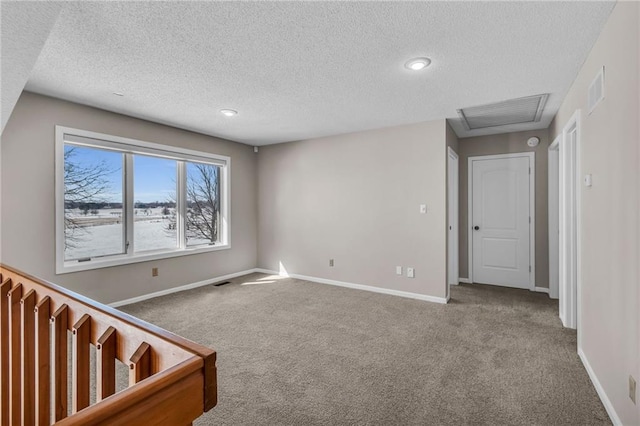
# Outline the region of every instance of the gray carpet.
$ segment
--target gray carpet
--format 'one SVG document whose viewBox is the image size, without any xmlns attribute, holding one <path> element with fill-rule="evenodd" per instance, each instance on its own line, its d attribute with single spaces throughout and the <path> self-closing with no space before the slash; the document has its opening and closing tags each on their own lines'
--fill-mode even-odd
<svg viewBox="0 0 640 426">
<path fill-rule="evenodd" d="M 198 425 L 446 425 L 483 424 L 492 425 L 611 424 L 576 353 L 576 332 L 562 328 L 557 315 L 557 303 L 545 295 L 520 290 L 478 285 L 461 285 L 452 288 L 452 302 L 444 305 L 253 273 L 220 287 L 208 286 L 123 307 L 125 311 L 218 351 L 219 405 L 194 423 Z"/>
</svg>

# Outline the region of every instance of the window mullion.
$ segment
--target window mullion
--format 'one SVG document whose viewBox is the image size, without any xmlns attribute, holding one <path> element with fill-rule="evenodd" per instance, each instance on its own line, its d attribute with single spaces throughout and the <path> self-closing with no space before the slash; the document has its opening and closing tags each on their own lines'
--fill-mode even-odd
<svg viewBox="0 0 640 426">
<path fill-rule="evenodd" d="M 186 213 L 187 207 L 186 184 L 186 163 L 183 161 L 178 161 L 177 164 L 177 204 L 176 206 L 177 218 L 176 227 L 177 229 L 178 249 L 186 249 Z"/>
<path fill-rule="evenodd" d="M 125 240 L 125 253 L 130 256 L 132 256 L 134 252 L 134 247 L 135 243 L 134 238 L 134 184 L 133 161 L 133 155 L 129 153 L 124 154 L 125 160 L 123 190 L 124 188 L 125 197 L 123 209 L 123 213 Z"/>
</svg>

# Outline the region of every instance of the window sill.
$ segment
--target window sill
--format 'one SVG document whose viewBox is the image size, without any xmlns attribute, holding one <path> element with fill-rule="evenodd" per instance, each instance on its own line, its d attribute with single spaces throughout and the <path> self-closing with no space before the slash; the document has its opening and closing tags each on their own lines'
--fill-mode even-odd
<svg viewBox="0 0 640 426">
<path fill-rule="evenodd" d="M 56 275 L 97 269 L 124 265 L 157 260 L 205 253 L 222 250 L 231 249 L 231 244 L 225 244 L 215 246 L 179 249 L 177 250 L 149 252 L 132 255 L 110 256 L 111 257 L 82 262 L 74 261 L 58 263 L 56 267 Z"/>
</svg>

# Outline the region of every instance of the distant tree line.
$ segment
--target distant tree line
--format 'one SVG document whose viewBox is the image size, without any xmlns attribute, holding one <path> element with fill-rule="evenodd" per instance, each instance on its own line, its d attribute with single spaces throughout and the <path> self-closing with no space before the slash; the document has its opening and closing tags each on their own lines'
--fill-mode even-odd
<svg viewBox="0 0 640 426">
<path fill-rule="evenodd" d="M 65 209 L 95 210 L 106 209 L 122 209 L 124 205 L 120 202 L 92 201 L 65 200 Z M 134 207 L 139 209 L 164 208 L 175 208 L 175 201 L 169 201 L 163 202 L 157 201 L 152 202 L 136 202 Z"/>
</svg>

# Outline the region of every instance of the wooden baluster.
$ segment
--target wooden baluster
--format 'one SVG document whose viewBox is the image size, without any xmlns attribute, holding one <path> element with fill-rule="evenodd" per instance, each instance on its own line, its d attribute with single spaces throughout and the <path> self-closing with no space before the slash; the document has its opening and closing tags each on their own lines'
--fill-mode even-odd
<svg viewBox="0 0 640 426">
<path fill-rule="evenodd" d="M 53 348 L 54 390 L 54 409 L 53 407 L 55 421 L 61 420 L 67 417 L 68 409 L 67 371 L 68 369 L 67 359 L 68 325 L 68 306 L 64 303 L 52 316 L 51 320 L 53 324 Z"/>
<path fill-rule="evenodd" d="M 35 395 L 36 399 L 35 404 L 36 411 L 35 418 L 38 425 L 50 425 L 50 329 L 49 325 L 50 315 L 50 298 L 46 295 L 37 305 L 35 309 L 35 320 L 36 336 L 35 357 L 37 370 L 35 380 Z"/>
<path fill-rule="evenodd" d="M 96 345 L 97 353 L 96 359 L 97 369 L 97 403 L 114 394 L 116 381 L 115 373 L 116 345 L 117 334 L 115 328 L 109 327 L 98 340 Z"/>
<path fill-rule="evenodd" d="M 72 338 L 72 372 L 73 376 L 72 385 L 72 413 L 76 413 L 90 405 L 90 345 L 91 317 L 86 313 L 72 328 L 73 337 Z"/>
<path fill-rule="evenodd" d="M 18 426 L 21 422 L 21 387 L 21 370 L 20 365 L 21 359 L 21 350 L 20 346 L 21 342 L 20 334 L 21 326 L 20 301 L 22 297 L 22 285 L 18 284 L 10 290 L 8 294 L 9 314 L 9 393 L 10 397 L 9 412 L 9 424 Z"/>
<path fill-rule="evenodd" d="M 22 396 L 21 411 L 22 425 L 27 426 L 35 425 L 35 354 L 35 317 L 34 312 L 35 308 L 36 296 L 35 290 L 31 289 L 27 293 L 20 301 L 21 309 L 21 382 Z"/>
<path fill-rule="evenodd" d="M 145 342 L 143 342 L 130 359 L 129 387 L 151 376 L 151 348 L 149 344 Z"/>
<path fill-rule="evenodd" d="M 8 294 L 11 288 L 11 279 L 6 279 L 0 286 L 0 425 L 8 425 L 9 423 L 9 334 L 9 303 Z"/>
</svg>

